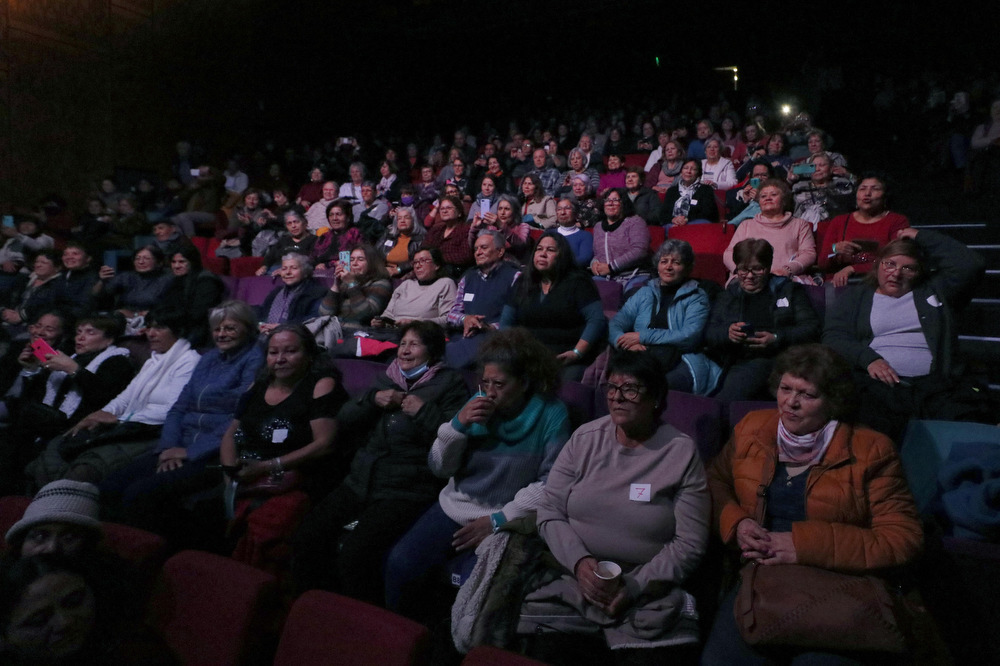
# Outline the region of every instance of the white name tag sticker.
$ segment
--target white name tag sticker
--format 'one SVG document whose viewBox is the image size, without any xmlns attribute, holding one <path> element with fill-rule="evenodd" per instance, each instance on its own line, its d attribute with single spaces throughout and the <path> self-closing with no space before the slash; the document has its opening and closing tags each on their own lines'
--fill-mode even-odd
<svg viewBox="0 0 1000 666">
<path fill-rule="evenodd" d="M 288 429 L 283 428 L 281 429 L 275 429 L 272 434 L 272 443 L 283 443 L 287 438 L 289 433 Z"/>
<path fill-rule="evenodd" d="M 696 205 L 698 204 L 698 200 L 694 199 L 691 199 L 691 205 Z"/>
<path fill-rule="evenodd" d="M 470 302 L 474 300 L 475 294 L 466 292 L 463 296 L 463 301 L 466 302 Z"/>
<path fill-rule="evenodd" d="M 787 298 L 780 298 L 776 303 L 776 307 L 782 308 L 786 308 L 790 306 L 789 302 Z"/>
<path fill-rule="evenodd" d="M 651 501 L 650 494 L 651 496 L 651 484 L 631 484 L 630 489 L 629 497 L 630 501 L 647 502 Z"/>
<path fill-rule="evenodd" d="M 390 248 L 393 246 L 393 241 L 391 240 L 387 240 L 384 244 L 385 247 Z"/>
<path fill-rule="evenodd" d="M 931 294 L 927 299 L 928 304 L 929 304 L 933 307 L 941 307 L 942 303 L 938 300 L 934 294 Z"/>
</svg>

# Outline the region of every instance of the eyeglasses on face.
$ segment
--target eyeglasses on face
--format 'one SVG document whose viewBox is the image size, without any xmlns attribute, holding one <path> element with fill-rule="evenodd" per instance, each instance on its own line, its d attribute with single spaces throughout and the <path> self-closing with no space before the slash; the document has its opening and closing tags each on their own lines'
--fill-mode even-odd
<svg viewBox="0 0 1000 666">
<path fill-rule="evenodd" d="M 919 267 L 915 265 L 908 265 L 900 266 L 895 262 L 891 260 L 883 260 L 879 263 L 887 273 L 898 273 L 907 277 L 913 277 L 919 273 Z"/>
<path fill-rule="evenodd" d="M 640 396 L 645 392 L 645 387 L 639 384 L 631 384 L 617 385 L 609 382 L 605 382 L 600 385 L 601 389 L 609 399 L 615 398 L 616 394 L 620 392 L 623 398 L 630 402 L 634 402 L 638 400 Z"/>
</svg>

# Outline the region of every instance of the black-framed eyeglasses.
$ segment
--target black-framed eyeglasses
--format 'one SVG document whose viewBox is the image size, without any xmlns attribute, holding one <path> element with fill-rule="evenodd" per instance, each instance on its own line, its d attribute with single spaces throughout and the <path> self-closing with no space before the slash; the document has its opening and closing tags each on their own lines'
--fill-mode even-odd
<svg viewBox="0 0 1000 666">
<path fill-rule="evenodd" d="M 638 384 L 634 384 L 630 383 L 622 385 L 617 385 L 609 382 L 605 382 L 600 385 L 601 389 L 609 399 L 613 399 L 616 394 L 620 392 L 623 398 L 630 402 L 635 402 L 645 393 L 645 386 Z"/>
<path fill-rule="evenodd" d="M 745 275 L 749 274 L 758 275 L 762 275 L 768 271 L 765 267 L 758 266 L 756 267 L 737 267 L 736 271 L 738 275 Z"/>
</svg>

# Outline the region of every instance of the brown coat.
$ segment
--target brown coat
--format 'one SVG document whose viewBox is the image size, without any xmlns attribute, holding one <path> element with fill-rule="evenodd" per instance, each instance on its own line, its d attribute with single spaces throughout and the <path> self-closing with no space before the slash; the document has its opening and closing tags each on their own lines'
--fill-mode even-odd
<svg viewBox="0 0 1000 666">
<path fill-rule="evenodd" d="M 899 565 L 911 560 L 920 550 L 923 537 L 917 511 L 892 441 L 880 433 L 841 423 L 821 461 L 809 470 L 806 489 L 806 520 L 793 523 L 792 532 L 798 563 L 847 572 L 859 572 Z M 713 504 L 713 516 L 724 543 L 735 544 L 736 527 L 741 520 L 754 517 L 759 487 L 773 480 L 777 459 L 777 437 L 778 415 L 776 409 L 750 413 L 735 427 L 732 439 L 709 466 L 708 475 Z"/>
</svg>

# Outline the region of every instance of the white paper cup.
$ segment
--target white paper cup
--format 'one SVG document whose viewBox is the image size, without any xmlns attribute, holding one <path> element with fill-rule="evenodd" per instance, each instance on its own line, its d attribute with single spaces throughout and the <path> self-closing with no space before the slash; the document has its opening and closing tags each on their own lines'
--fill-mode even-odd
<svg viewBox="0 0 1000 666">
<path fill-rule="evenodd" d="M 599 561 L 595 573 L 597 577 L 603 580 L 615 580 L 622 575 L 622 571 L 621 566 L 612 561 Z"/>
</svg>

